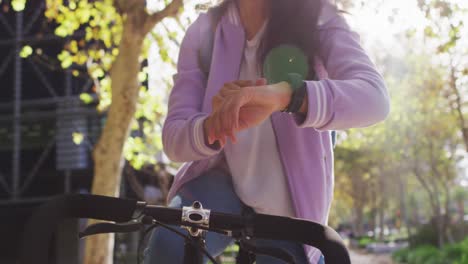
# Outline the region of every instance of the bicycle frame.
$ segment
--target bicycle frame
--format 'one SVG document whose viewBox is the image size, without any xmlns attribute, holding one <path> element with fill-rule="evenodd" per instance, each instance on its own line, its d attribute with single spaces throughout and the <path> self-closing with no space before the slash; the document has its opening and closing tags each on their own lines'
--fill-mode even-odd
<svg viewBox="0 0 468 264">
<path fill-rule="evenodd" d="M 203 264 L 203 255 L 201 251 L 200 252 L 199 247 L 205 247 L 205 241 L 201 233 L 199 236 L 194 236 L 190 235 L 191 241 L 185 241 L 184 254 L 184 259 L 183 263 L 186 264 Z"/>
</svg>

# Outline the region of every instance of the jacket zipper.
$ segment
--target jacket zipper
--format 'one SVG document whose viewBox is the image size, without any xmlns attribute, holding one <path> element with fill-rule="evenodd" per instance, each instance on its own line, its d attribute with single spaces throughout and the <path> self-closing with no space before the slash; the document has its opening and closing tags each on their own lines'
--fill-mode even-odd
<svg viewBox="0 0 468 264">
<path fill-rule="evenodd" d="M 275 137 L 275 141 L 279 153 L 280 159 L 282 165 L 283 171 L 287 180 L 288 188 L 290 197 L 295 214 L 295 216 L 299 218 L 301 216 L 297 215 L 299 214 L 298 205 L 295 198 L 293 194 L 292 186 L 290 176 L 289 178 L 287 170 L 286 168 L 284 159 L 279 142 L 279 139 L 277 135 L 276 129 L 276 124 L 275 119 L 273 114 L 270 118 L 270 120 L 272 124 L 273 132 Z"/>
<path fill-rule="evenodd" d="M 327 158 L 324 145 L 322 134 L 324 132 L 320 132 L 319 135 L 321 150 L 321 156 L 320 160 L 322 167 L 322 171 L 324 178 L 324 183 L 325 191 L 324 189 L 325 194 L 323 207 L 325 211 L 329 211 L 327 209 L 329 203 L 330 197 L 329 199 L 328 179 L 329 176 L 327 172 Z M 326 214 L 324 214 L 325 219 L 321 219 L 324 224 L 326 220 Z"/>
</svg>

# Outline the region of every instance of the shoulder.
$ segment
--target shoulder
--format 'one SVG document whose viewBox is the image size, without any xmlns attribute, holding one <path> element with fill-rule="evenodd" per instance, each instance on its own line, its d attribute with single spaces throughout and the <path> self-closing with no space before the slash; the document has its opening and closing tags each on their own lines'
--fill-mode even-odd
<svg viewBox="0 0 468 264">
<path fill-rule="evenodd" d="M 324 30 L 337 29 L 350 30 L 350 28 L 344 17 L 342 12 L 333 4 L 328 0 L 322 0 L 322 9 L 318 21 L 318 30 Z"/>
<path fill-rule="evenodd" d="M 201 35 L 201 34 L 205 28 L 209 27 L 210 23 L 209 13 L 201 13 L 190 26 L 189 25 L 186 31 L 185 36 L 186 39 L 190 39 L 192 41 L 195 39 L 199 39 Z"/>
</svg>

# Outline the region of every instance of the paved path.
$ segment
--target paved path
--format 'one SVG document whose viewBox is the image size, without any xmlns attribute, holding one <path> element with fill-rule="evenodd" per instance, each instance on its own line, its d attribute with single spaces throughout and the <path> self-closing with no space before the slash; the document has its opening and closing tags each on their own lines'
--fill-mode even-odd
<svg viewBox="0 0 468 264">
<path fill-rule="evenodd" d="M 350 252 L 351 256 L 352 264 L 394 264 L 396 263 L 392 262 L 390 256 L 388 255 L 383 254 L 379 255 L 368 254 L 351 250 Z"/>
</svg>

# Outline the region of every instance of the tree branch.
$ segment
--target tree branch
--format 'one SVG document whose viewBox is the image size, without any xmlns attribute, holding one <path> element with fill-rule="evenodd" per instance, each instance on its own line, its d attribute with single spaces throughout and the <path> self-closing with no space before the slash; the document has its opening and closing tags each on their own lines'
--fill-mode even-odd
<svg viewBox="0 0 468 264">
<path fill-rule="evenodd" d="M 162 10 L 150 15 L 146 21 L 144 28 L 146 33 L 152 30 L 152 29 L 158 22 L 167 17 L 174 17 L 176 16 L 183 5 L 183 0 L 172 0 L 170 4 L 169 4 Z"/>
<path fill-rule="evenodd" d="M 143 0 L 114 0 L 114 5 L 119 14 L 127 14 L 132 12 L 136 10 L 141 10 L 145 9 L 147 3 Z"/>
<path fill-rule="evenodd" d="M 453 66 L 451 66 L 450 71 L 450 79 L 449 86 L 455 96 L 456 107 L 452 104 L 450 104 L 451 109 L 456 112 L 458 118 L 460 129 L 462 133 L 463 137 L 463 142 L 464 140 L 466 150 L 468 151 L 468 128 L 466 124 L 466 121 L 463 114 L 462 107 L 462 102 L 460 92 L 458 89 L 457 84 L 457 78 L 455 75 L 455 70 Z"/>
</svg>

